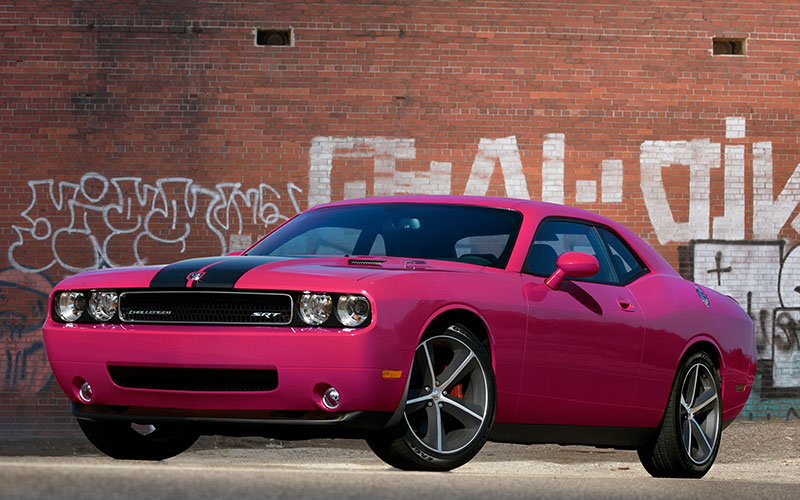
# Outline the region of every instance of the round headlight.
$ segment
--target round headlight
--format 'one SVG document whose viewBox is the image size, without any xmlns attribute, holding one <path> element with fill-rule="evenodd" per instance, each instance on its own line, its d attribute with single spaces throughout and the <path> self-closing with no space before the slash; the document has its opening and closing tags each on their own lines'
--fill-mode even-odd
<svg viewBox="0 0 800 500">
<path fill-rule="evenodd" d="M 344 326 L 351 327 L 359 326 L 368 318 L 370 311 L 369 301 L 365 297 L 358 295 L 343 295 L 339 297 L 337 305 L 337 316 L 339 320 Z"/>
<path fill-rule="evenodd" d="M 299 312 L 302 320 L 309 325 L 319 325 L 323 323 L 329 318 L 332 311 L 332 299 L 330 295 L 324 294 L 314 294 L 307 292 L 301 295 L 299 303 Z"/>
<path fill-rule="evenodd" d="M 96 320 L 102 322 L 108 321 L 113 318 L 117 310 L 118 304 L 118 296 L 116 292 L 104 292 L 92 292 L 89 302 L 88 309 L 91 316 Z"/>
<path fill-rule="evenodd" d="M 56 299 L 56 312 L 61 319 L 68 322 L 73 322 L 78 320 L 86 308 L 86 302 L 85 295 L 80 292 L 61 292 Z"/>
</svg>

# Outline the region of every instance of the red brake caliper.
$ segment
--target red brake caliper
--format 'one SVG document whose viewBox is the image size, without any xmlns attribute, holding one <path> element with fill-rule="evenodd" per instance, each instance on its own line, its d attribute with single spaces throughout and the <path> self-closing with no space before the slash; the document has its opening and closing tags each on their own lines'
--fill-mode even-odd
<svg viewBox="0 0 800 500">
<path fill-rule="evenodd" d="M 463 399 L 463 384 L 459 384 L 454 386 L 453 387 L 450 391 L 450 395 L 451 395 L 458 398 Z M 443 369 L 447 369 L 447 365 L 446 364 Z"/>
</svg>

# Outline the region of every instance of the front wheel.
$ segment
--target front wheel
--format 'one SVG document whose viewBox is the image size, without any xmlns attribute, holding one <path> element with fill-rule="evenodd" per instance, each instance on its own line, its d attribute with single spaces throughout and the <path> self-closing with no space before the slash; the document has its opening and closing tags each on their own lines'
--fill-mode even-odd
<svg viewBox="0 0 800 500">
<path fill-rule="evenodd" d="M 708 354 L 699 352 L 690 356 L 681 366 L 675 379 L 663 421 L 655 438 L 652 442 L 638 450 L 639 457 L 646 470 L 654 477 L 670 477 L 699 478 L 705 475 L 711 467 L 717 455 L 720 446 L 722 407 L 720 396 L 720 382 L 717 370 Z"/>
<path fill-rule="evenodd" d="M 107 421 L 94 421 L 78 419 L 79 426 L 90 442 L 103 453 L 115 459 L 136 460 L 162 460 L 173 457 L 185 451 L 192 446 L 199 437 L 197 433 L 174 425 L 166 424 L 160 424 L 141 426 L 127 422 Z"/>
<path fill-rule="evenodd" d="M 496 408 L 495 380 L 487 350 L 465 326 L 454 324 L 443 328 L 436 328 L 424 336 L 416 350 L 403 417 L 395 426 L 367 440 L 371 449 L 388 464 L 403 470 L 446 471 L 461 466 L 473 458 L 483 446 L 491 430 Z"/>
</svg>

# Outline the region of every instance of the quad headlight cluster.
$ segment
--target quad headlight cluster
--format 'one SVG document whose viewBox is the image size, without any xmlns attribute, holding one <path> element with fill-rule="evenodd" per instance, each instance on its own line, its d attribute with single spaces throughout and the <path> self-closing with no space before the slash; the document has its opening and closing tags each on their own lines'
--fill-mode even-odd
<svg viewBox="0 0 800 500">
<path fill-rule="evenodd" d="M 88 315 L 94 320 L 100 322 L 106 322 L 112 319 L 116 314 L 118 307 L 118 295 L 116 292 L 104 291 L 82 292 L 76 291 L 66 291 L 58 294 L 55 299 L 55 311 L 59 318 L 66 322 L 73 322 L 78 321 L 88 310 Z"/>
<path fill-rule="evenodd" d="M 334 314 L 339 323 L 347 327 L 357 327 L 366 322 L 370 316 L 370 304 L 366 297 L 359 295 L 342 294 L 336 300 L 328 293 L 319 293 L 303 292 L 298 301 L 298 309 L 300 317 L 306 324 L 314 326 L 322 325 Z"/>
</svg>

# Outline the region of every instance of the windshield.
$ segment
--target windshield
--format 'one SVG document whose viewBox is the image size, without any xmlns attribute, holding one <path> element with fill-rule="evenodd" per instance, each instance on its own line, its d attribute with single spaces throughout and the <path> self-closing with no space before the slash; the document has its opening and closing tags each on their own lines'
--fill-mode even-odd
<svg viewBox="0 0 800 500">
<path fill-rule="evenodd" d="M 271 234 L 246 254 L 251 255 L 276 256 L 351 255 L 385 256 L 458 261 L 479 265 L 502 268 L 506 265 L 523 219 L 520 213 L 512 210 L 476 206 L 414 203 L 387 203 L 337 206 L 308 211 L 298 216 Z"/>
</svg>

